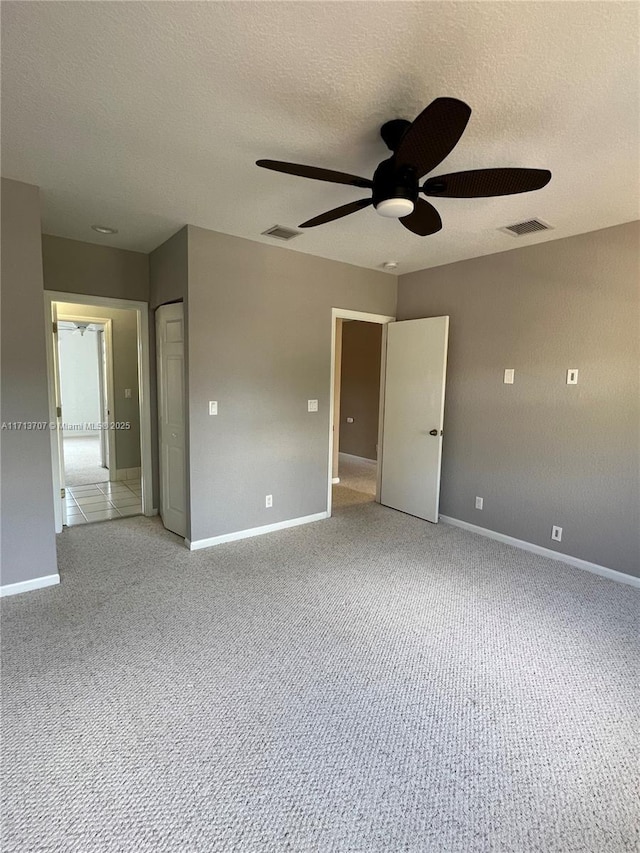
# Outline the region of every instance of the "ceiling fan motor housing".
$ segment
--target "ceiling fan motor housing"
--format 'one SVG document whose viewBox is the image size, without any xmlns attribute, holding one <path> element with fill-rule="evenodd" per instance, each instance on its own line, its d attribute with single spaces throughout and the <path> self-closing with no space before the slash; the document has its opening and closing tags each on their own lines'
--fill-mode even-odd
<svg viewBox="0 0 640 853">
<path fill-rule="evenodd" d="M 419 188 L 417 175 L 415 169 L 410 166 L 397 167 L 392 157 L 380 163 L 374 174 L 372 194 L 373 203 L 376 208 L 383 201 L 391 199 L 405 199 L 415 204 L 418 198 Z"/>
</svg>

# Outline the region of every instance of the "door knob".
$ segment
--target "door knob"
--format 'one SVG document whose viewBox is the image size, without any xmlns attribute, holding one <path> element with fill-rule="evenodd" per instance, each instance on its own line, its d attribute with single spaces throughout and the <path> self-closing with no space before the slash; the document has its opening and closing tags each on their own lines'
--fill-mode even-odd
<svg viewBox="0 0 640 853">
<path fill-rule="evenodd" d="M 428 433 L 432 436 L 438 436 L 438 434 L 442 434 L 440 433 L 442 432 L 436 429 L 433 429 Z"/>
</svg>

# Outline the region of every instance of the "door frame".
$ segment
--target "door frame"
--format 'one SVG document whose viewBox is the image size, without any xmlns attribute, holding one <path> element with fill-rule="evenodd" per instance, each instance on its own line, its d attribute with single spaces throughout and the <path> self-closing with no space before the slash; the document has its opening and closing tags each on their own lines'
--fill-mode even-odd
<svg viewBox="0 0 640 853">
<path fill-rule="evenodd" d="M 108 363 L 106 341 L 104 327 L 97 332 L 99 372 L 99 391 L 101 406 L 101 421 L 104 422 L 108 419 L 110 408 L 108 397 L 107 384 L 107 377 Z M 101 453 L 101 466 L 110 472 L 113 464 L 108 445 L 108 429 L 106 438 L 104 429 L 102 430 L 100 443 Z"/>
<path fill-rule="evenodd" d="M 75 313 L 69 313 L 59 309 L 58 314 L 58 321 L 85 322 L 103 326 L 106 363 L 106 388 L 102 388 L 103 384 L 99 377 L 99 387 L 101 394 L 101 421 L 104 420 L 102 413 L 102 406 L 104 402 L 102 395 L 103 389 L 107 407 L 113 413 L 115 402 L 113 358 L 113 343 L 112 320 L 107 318 L 94 318 Z M 113 481 L 116 470 L 115 430 L 106 430 L 109 481 Z M 101 353 L 98 349 L 99 367 L 99 375 L 102 375 Z"/>
<path fill-rule="evenodd" d="M 149 303 L 117 298 L 95 296 L 79 293 L 60 292 L 44 290 L 45 314 L 45 333 L 49 395 L 49 420 L 56 423 L 54 383 L 54 370 L 52 320 L 52 303 L 72 303 L 98 307 L 136 311 L 137 328 L 138 396 L 140 415 L 142 506 L 144 515 L 152 516 L 157 514 L 157 508 L 153 506 L 153 485 L 151 431 L 151 393 L 149 347 Z M 55 527 L 56 534 L 62 532 L 63 524 L 60 496 L 60 460 L 56 430 L 51 430 L 51 441 Z"/>
<path fill-rule="evenodd" d="M 374 323 L 382 325 L 382 346 L 381 350 L 378 440 L 378 447 L 376 493 L 376 499 L 379 503 L 382 444 L 382 435 L 384 406 L 385 376 L 387 324 L 396 321 L 396 317 L 333 307 L 331 319 L 331 354 L 329 422 L 329 440 L 327 514 L 329 518 L 332 514 L 333 458 L 334 434 L 335 388 L 336 354 L 336 320 L 340 319 Z"/>
</svg>

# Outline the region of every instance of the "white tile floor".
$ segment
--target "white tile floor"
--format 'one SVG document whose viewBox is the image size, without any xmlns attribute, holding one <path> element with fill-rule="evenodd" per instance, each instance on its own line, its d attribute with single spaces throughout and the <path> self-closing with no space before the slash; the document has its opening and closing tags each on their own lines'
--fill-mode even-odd
<svg viewBox="0 0 640 853">
<path fill-rule="evenodd" d="M 96 521 L 101 521 L 134 515 L 142 514 L 142 492 L 140 480 L 108 482 L 87 485 L 67 487 L 66 491 L 67 525 L 71 526 Z"/>
</svg>

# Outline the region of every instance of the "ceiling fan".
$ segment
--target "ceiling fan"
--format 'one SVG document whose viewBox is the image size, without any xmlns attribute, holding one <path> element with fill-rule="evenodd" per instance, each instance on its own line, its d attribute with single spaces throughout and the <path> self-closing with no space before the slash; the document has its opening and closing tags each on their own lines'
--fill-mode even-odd
<svg viewBox="0 0 640 853">
<path fill-rule="evenodd" d="M 420 236 L 432 235 L 442 228 L 441 216 L 433 205 L 418 196 L 420 192 L 429 197 L 469 198 L 507 195 L 539 190 L 551 180 L 551 172 L 547 170 L 522 168 L 496 168 L 457 172 L 429 178 L 420 187 L 420 180 L 438 166 L 451 152 L 463 134 L 471 114 L 470 106 L 453 98 L 437 98 L 412 122 L 402 119 L 391 120 L 381 127 L 380 135 L 393 155 L 380 163 L 371 179 L 311 166 L 264 159 L 258 160 L 255 165 L 279 172 L 371 190 L 371 197 L 359 199 L 326 212 L 304 222 L 298 227 L 307 228 L 323 224 L 345 216 L 372 205 L 381 216 L 399 219 L 405 228 Z"/>
<path fill-rule="evenodd" d="M 98 331 L 100 327 L 90 322 L 80 321 L 73 321 L 59 320 L 58 325 L 58 329 L 61 331 L 71 331 L 72 335 L 74 335 L 79 332 L 82 338 L 87 331 Z"/>
</svg>

